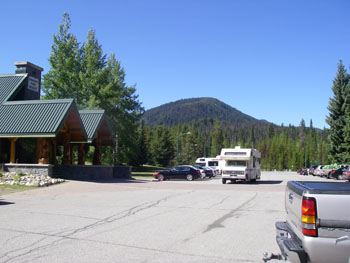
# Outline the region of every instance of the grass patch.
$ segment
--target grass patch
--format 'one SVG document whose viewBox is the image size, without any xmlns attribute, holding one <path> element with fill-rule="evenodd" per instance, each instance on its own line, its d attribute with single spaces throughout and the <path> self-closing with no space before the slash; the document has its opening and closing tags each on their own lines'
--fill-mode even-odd
<svg viewBox="0 0 350 263">
<path fill-rule="evenodd" d="M 3 195 L 11 193 L 19 192 L 24 191 L 36 189 L 38 187 L 29 186 L 15 185 L 11 185 L 1 184 L 0 187 L 0 196 Z"/>
</svg>

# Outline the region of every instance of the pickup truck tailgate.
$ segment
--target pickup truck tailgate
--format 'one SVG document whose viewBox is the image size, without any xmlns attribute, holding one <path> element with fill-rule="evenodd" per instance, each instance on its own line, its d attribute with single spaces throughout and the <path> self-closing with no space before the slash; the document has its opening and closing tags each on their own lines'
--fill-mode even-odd
<svg viewBox="0 0 350 263">
<path fill-rule="evenodd" d="M 350 195 L 323 195 L 319 194 L 321 195 L 316 195 L 317 205 L 317 217 L 318 237 L 325 237 L 338 238 L 344 235 L 350 235 Z"/>
<path fill-rule="evenodd" d="M 307 254 L 310 262 L 348 262 L 350 255 L 350 184 L 346 183 L 330 182 L 306 182 L 292 181 L 287 184 L 285 196 L 285 204 L 287 215 L 287 225 L 297 237 L 300 241 L 303 248 Z M 316 219 L 313 225 L 316 230 L 316 236 L 308 236 L 303 234 L 302 211 L 302 205 L 303 199 L 313 198 L 315 201 Z"/>
</svg>

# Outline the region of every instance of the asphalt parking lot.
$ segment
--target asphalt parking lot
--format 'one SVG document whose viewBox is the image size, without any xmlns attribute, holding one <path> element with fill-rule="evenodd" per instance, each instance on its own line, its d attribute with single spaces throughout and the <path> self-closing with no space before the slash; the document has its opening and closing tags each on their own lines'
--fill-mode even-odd
<svg viewBox="0 0 350 263">
<path fill-rule="evenodd" d="M 279 252 L 275 239 L 274 222 L 285 219 L 284 194 L 286 182 L 290 180 L 328 180 L 318 177 L 298 175 L 294 172 L 262 172 L 262 179 L 256 183 L 221 184 L 221 180 L 217 179 L 190 182 L 184 181 L 161 181 L 145 180 L 86 182 L 72 181 L 46 188 L 0 196 L 0 262 L 219 262 L 262 262 L 263 252 Z"/>
</svg>

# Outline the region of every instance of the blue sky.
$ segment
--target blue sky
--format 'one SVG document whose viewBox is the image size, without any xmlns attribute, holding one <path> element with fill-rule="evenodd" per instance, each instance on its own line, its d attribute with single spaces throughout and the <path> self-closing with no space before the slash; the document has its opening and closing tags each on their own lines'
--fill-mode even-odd
<svg viewBox="0 0 350 263">
<path fill-rule="evenodd" d="M 345 66 L 349 69 L 350 61 L 350 46 L 349 21 L 350 1 L 344 0 L 263 0 L 174 0 L 72 1 L 22 1 L 2 0 L 1 7 L 0 73 L 14 73 L 14 61 L 29 61 L 44 68 L 44 75 L 51 68 L 48 62 L 51 52 L 52 36 L 57 32 L 64 12 L 69 12 L 72 22 L 71 32 L 83 43 L 89 29 L 94 28 L 98 40 L 106 54 L 114 53 L 126 71 L 126 80 L 128 85 L 136 84 L 137 93 L 143 106 L 148 109 L 170 102 L 185 98 L 204 97 L 214 97 L 247 114 L 259 119 L 265 119 L 276 124 L 293 125 L 298 126 L 303 117 L 308 127 L 311 118 L 315 127 L 322 128 L 326 126 L 325 120 L 329 98 L 332 94 L 331 87 L 336 73 L 338 61 L 342 59 Z"/>
</svg>

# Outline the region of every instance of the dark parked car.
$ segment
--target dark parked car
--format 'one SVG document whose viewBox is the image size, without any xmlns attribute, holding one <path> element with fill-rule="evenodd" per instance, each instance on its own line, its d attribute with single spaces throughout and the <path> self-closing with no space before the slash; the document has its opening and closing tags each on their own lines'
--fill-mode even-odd
<svg viewBox="0 0 350 263">
<path fill-rule="evenodd" d="M 343 173 L 345 171 L 348 169 L 348 166 L 344 166 L 346 167 L 342 167 L 337 169 L 334 169 L 329 173 L 330 174 L 326 177 L 330 179 L 332 178 L 340 180 L 342 179 Z"/>
<path fill-rule="evenodd" d="M 214 174 L 214 170 L 210 168 L 202 166 L 194 165 L 195 168 L 196 166 L 196 168 L 204 170 L 206 177 L 211 178 L 215 176 Z"/>
<path fill-rule="evenodd" d="M 307 169 L 305 168 L 299 168 L 298 170 L 297 168 L 297 173 L 301 175 L 308 175 Z"/>
<path fill-rule="evenodd" d="M 191 181 L 195 179 L 203 178 L 204 177 L 200 169 L 197 168 L 189 165 L 181 165 L 170 169 L 170 170 L 163 171 L 157 172 L 153 174 L 153 177 L 159 180 L 160 181 L 164 180 L 177 179 L 185 179 L 189 181 Z"/>
</svg>

